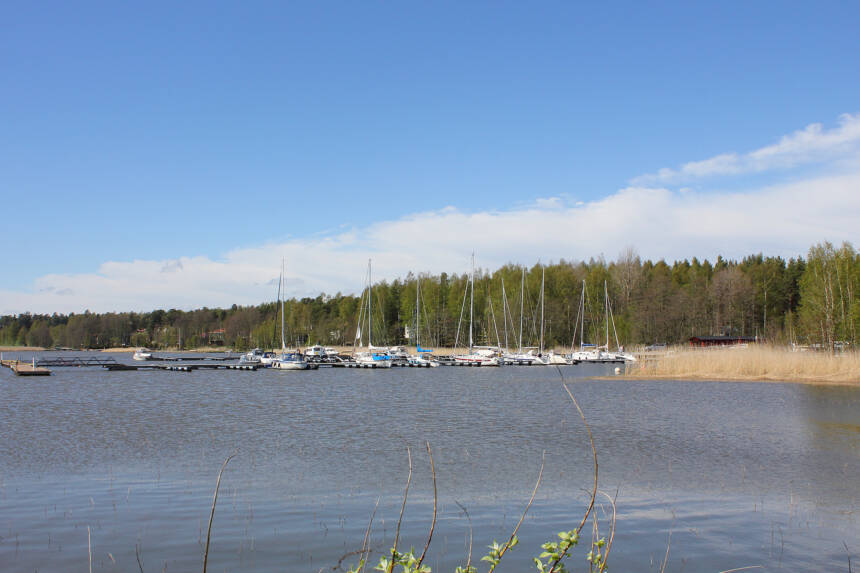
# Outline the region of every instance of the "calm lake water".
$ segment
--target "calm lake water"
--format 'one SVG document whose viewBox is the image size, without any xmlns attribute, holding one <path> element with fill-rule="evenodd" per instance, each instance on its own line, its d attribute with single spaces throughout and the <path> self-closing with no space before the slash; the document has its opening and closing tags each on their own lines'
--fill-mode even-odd
<svg viewBox="0 0 860 573">
<path fill-rule="evenodd" d="M 465 561 L 472 524 L 475 562 L 493 540 L 507 540 L 529 498 L 545 454 L 545 469 L 537 498 L 520 531 L 521 544 L 501 562 L 500 571 L 529 571 L 542 543 L 579 524 L 589 498 L 593 472 L 587 433 L 554 368 L 509 367 L 498 369 L 439 368 L 380 371 L 325 369 L 312 372 L 108 372 L 93 368 L 56 368 L 52 377 L 24 379 L 0 371 L 0 568 L 4 571 L 86 571 L 89 526 L 95 571 L 139 571 L 138 556 L 144 571 L 200 571 L 215 478 L 225 457 L 237 453 L 224 472 L 213 528 L 209 571 L 339 571 L 354 563 L 378 499 L 371 536 L 374 563 L 391 544 L 408 471 L 407 447 L 411 448 L 414 474 L 403 526 L 401 547 L 423 548 L 432 517 L 433 488 L 425 441 L 432 446 L 437 478 L 439 518 L 427 561 L 434 571 L 450 571 Z M 848 571 L 849 554 L 855 571 L 860 567 L 860 389 L 787 384 L 597 380 L 586 377 L 611 373 L 613 368 L 581 365 L 561 369 L 591 425 L 598 451 L 600 489 L 617 499 L 617 532 L 609 563 L 612 571 L 658 571 L 669 543 L 668 571 L 718 571 L 759 565 L 754 571 Z M 608 532 L 611 508 L 604 497 L 597 511 L 602 535 Z M 576 549 L 570 564 L 582 571 L 588 542 Z"/>
</svg>

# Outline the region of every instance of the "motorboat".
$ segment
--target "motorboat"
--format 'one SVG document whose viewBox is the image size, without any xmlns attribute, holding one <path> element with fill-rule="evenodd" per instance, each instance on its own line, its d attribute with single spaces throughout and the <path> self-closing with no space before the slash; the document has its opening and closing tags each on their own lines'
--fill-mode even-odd
<svg viewBox="0 0 860 573">
<path fill-rule="evenodd" d="M 239 363 L 243 365 L 262 365 L 263 363 L 264 352 L 260 348 L 256 348 L 242 355 L 239 359 Z"/>
<path fill-rule="evenodd" d="M 316 363 L 332 363 L 341 361 L 339 353 L 335 348 L 318 345 L 314 345 L 305 349 L 304 354 L 305 359 L 309 362 Z"/>
<path fill-rule="evenodd" d="M 429 354 L 419 354 L 415 355 L 409 355 L 407 358 L 407 364 L 411 367 L 437 367 L 440 365 L 439 361 L 431 358 Z"/>
<path fill-rule="evenodd" d="M 265 366 L 271 366 L 274 361 L 278 358 L 277 354 L 273 352 L 263 352 L 260 358 L 260 363 Z"/>
<path fill-rule="evenodd" d="M 298 351 L 293 352 L 285 352 L 273 360 L 271 364 L 271 368 L 281 370 L 306 370 L 311 368 L 311 364 L 306 360 L 304 355 Z"/>
<path fill-rule="evenodd" d="M 354 361 L 359 367 L 384 368 L 390 368 L 392 365 L 392 358 L 387 349 L 381 348 L 370 347 L 368 351 L 357 352 L 354 356 Z"/>
<path fill-rule="evenodd" d="M 137 361 L 145 361 L 153 359 L 153 355 L 151 350 L 144 347 L 142 347 L 137 349 L 134 353 L 132 358 Z"/>
<path fill-rule="evenodd" d="M 481 348 L 473 347 L 471 352 L 467 354 L 457 355 L 453 357 L 454 364 L 466 366 L 501 366 L 503 363 L 496 349 L 488 348 Z"/>
</svg>

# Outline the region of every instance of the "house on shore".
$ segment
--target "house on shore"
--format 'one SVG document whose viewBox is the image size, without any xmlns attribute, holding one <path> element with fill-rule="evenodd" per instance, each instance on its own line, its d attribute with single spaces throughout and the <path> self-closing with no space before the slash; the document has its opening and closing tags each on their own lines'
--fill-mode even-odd
<svg viewBox="0 0 860 573">
<path fill-rule="evenodd" d="M 759 342 L 758 337 L 725 335 L 719 336 L 694 336 L 689 339 L 689 343 L 691 347 L 733 346 Z"/>
</svg>

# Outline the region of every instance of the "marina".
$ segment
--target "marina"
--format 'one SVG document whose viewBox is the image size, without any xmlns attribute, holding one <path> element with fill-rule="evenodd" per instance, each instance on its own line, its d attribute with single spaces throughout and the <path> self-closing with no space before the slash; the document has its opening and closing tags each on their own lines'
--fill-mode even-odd
<svg viewBox="0 0 860 573">
<path fill-rule="evenodd" d="M 52 372 L 47 368 L 100 368 L 112 372 L 139 371 L 192 372 L 202 370 L 259 371 L 271 369 L 279 370 L 279 362 L 248 361 L 247 355 L 202 356 L 197 353 L 188 356 L 174 355 L 155 356 L 146 360 L 127 360 L 127 353 L 120 353 L 110 356 L 91 356 L 92 352 L 83 352 L 78 356 L 55 356 L 43 353 L 33 354 L 28 357 L 18 356 L 1 363 L 19 376 L 49 376 Z M 486 360 L 469 360 L 455 354 L 426 354 L 420 359 L 408 354 L 401 348 L 398 353 L 385 351 L 386 360 L 361 360 L 349 355 L 328 354 L 324 356 L 305 356 L 306 370 L 316 370 L 321 368 L 352 369 L 430 368 L 439 366 L 474 368 L 492 366 L 518 367 L 535 366 L 576 366 L 581 360 L 566 358 L 561 362 L 546 362 L 538 355 L 521 358 L 486 353 L 494 359 L 489 365 Z M 624 363 L 623 358 L 608 360 L 595 360 L 590 363 Z M 546 355 L 558 359 L 561 355 Z M 379 348 L 378 353 L 382 356 L 383 349 Z"/>
</svg>

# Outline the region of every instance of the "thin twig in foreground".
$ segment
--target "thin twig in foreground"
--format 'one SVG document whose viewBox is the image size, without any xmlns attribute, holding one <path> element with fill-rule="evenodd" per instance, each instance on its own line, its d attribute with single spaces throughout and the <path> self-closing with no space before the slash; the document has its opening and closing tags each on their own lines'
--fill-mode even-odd
<svg viewBox="0 0 860 573">
<path fill-rule="evenodd" d="M 90 526 L 87 526 L 88 536 L 88 543 L 89 565 L 89 573 L 92 573 L 92 559 L 91 536 L 91 530 Z"/>
<path fill-rule="evenodd" d="M 529 510 L 533 503 L 542 480 L 542 475 L 545 465 L 545 457 L 546 451 L 544 450 L 542 454 L 542 461 L 537 480 L 529 501 L 526 506 L 518 522 L 509 539 L 499 552 L 498 559 L 500 560 L 511 546 Z M 489 569 L 489 573 L 492 573 L 496 567 L 497 563 Z"/>
<path fill-rule="evenodd" d="M 586 428 L 593 456 L 594 474 L 594 485 L 589 505 L 581 522 L 575 531 L 576 535 L 578 536 L 585 524 L 594 506 L 595 501 L 598 489 L 598 463 L 596 449 L 590 427 L 581 408 L 566 383 L 562 371 L 557 365 L 556 367 L 563 383 L 563 386 L 577 410 Z M 551 564 L 547 573 L 554 573 L 558 565 L 565 557 L 568 551 L 566 548 Z"/>
<path fill-rule="evenodd" d="M 361 568 L 362 572 L 366 570 L 367 560 L 369 557 L 370 550 L 369 543 L 370 535 L 372 524 L 380 502 L 380 498 L 378 497 L 367 528 L 366 530 L 361 553 L 361 559 L 362 563 Z"/>
<path fill-rule="evenodd" d="M 391 550 L 392 558 L 389 566 L 388 573 L 392 573 L 396 559 L 395 559 L 402 521 L 406 505 L 413 472 L 413 466 L 411 452 L 411 448 L 407 445 L 407 450 L 409 466 L 409 471 L 403 500 L 396 528 L 394 544 Z"/>
<path fill-rule="evenodd" d="M 218 474 L 216 482 L 216 486 L 214 491 L 213 500 L 207 531 L 206 543 L 205 546 L 203 568 L 203 573 L 207 571 L 208 554 L 210 543 L 211 531 L 220 484 L 223 472 L 229 462 L 236 454 L 235 452 L 225 459 L 225 460 Z"/>
<path fill-rule="evenodd" d="M 135 547 L 135 554 L 137 562 L 139 567 L 140 573 L 144 573 L 142 564 L 140 556 L 140 544 L 136 542 Z"/>
<path fill-rule="evenodd" d="M 589 506 L 579 525 L 575 531 L 579 533 L 587 521 L 588 517 L 593 509 L 597 493 L 598 475 L 598 463 L 596 449 L 590 427 L 581 408 L 566 383 L 563 386 L 571 399 L 585 425 L 589 439 L 593 457 L 594 473 L 594 484 Z"/>
<path fill-rule="evenodd" d="M 754 569 L 759 569 L 764 568 L 764 567 L 760 565 L 756 565 L 754 566 L 748 566 L 727 570 L 719 572 L 722 573 L 734 573 L 734 572 L 747 570 Z"/>
<path fill-rule="evenodd" d="M 610 503 L 613 511 L 610 526 L 610 532 L 600 570 L 602 573 L 606 568 L 609 555 L 611 550 L 616 528 L 617 511 L 616 502 L 618 491 L 616 490 L 615 498 L 613 498 L 604 492 L 599 492 L 606 496 Z"/>
<path fill-rule="evenodd" d="M 660 569 L 660 573 L 664 573 L 668 560 L 669 553 L 670 549 L 672 531 L 670 527 L 669 535 L 668 536 L 666 552 Z"/>
<path fill-rule="evenodd" d="M 434 496 L 433 499 L 433 517 L 427 541 L 418 563 L 415 567 L 415 571 L 420 571 L 421 565 L 424 560 L 432 539 L 437 518 L 437 488 L 435 468 L 429 441 L 425 443 L 430 462 L 433 481 Z"/>
<path fill-rule="evenodd" d="M 469 545 L 467 557 L 466 570 L 469 571 L 471 564 L 471 560 L 473 545 L 473 529 L 470 516 L 466 507 L 461 504 L 456 500 L 454 500 L 455 503 L 464 513 L 466 515 L 469 526 Z"/>
</svg>

